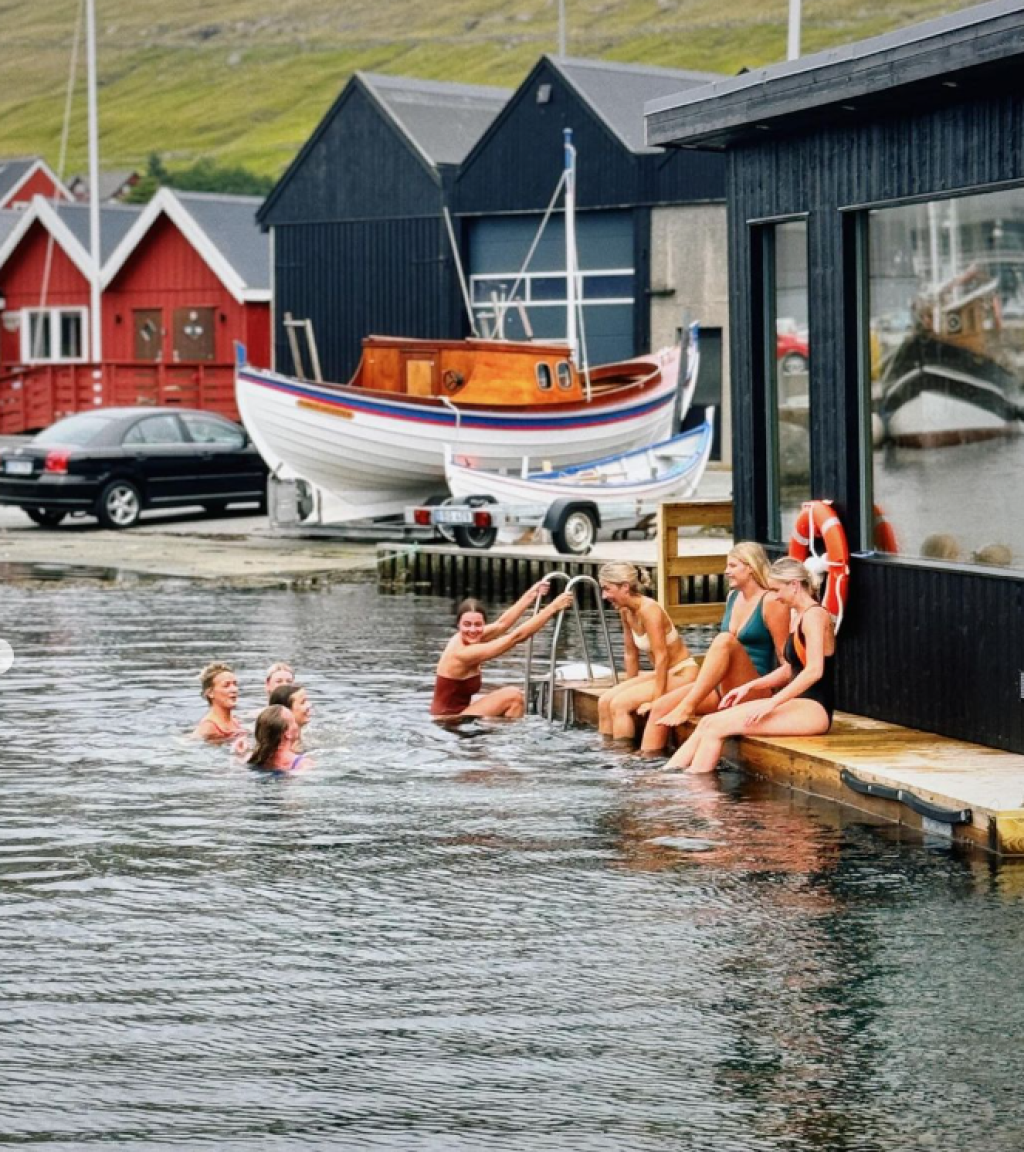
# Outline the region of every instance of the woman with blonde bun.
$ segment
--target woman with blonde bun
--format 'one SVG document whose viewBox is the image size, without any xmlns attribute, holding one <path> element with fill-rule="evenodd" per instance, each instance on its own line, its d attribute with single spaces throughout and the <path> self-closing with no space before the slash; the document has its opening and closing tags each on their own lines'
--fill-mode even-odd
<svg viewBox="0 0 1024 1152">
<path fill-rule="evenodd" d="M 693 733 L 667 764 L 671 767 L 687 768 L 694 773 L 712 772 L 718 764 L 725 739 L 738 735 L 795 736 L 821 735 L 830 729 L 834 708 L 833 658 L 836 646 L 832 618 L 815 597 L 818 582 L 803 564 L 786 556 L 770 566 L 770 581 L 781 603 L 792 612 L 792 625 L 779 668 L 733 689 L 724 696 L 717 711 L 702 717 Z M 750 695 L 766 688 L 773 694 L 764 699 L 747 700 Z"/>
<path fill-rule="evenodd" d="M 775 668 L 788 636 L 790 613 L 769 586 L 769 561 L 762 546 L 756 542 L 740 541 L 729 551 L 724 571 L 730 588 L 720 632 L 713 641 L 692 684 L 668 693 L 651 706 L 642 742 L 642 752 L 656 754 L 664 749 L 671 729 L 698 715 L 716 711 L 723 696 L 733 689 L 768 673 Z M 768 689 L 758 689 L 751 698 L 769 695 Z"/>
<path fill-rule="evenodd" d="M 630 563 L 615 562 L 602 565 L 598 575 L 603 598 L 618 611 L 623 626 L 626 679 L 603 693 L 599 699 L 599 732 L 616 739 L 632 739 L 635 734 L 635 715 L 641 706 L 651 704 L 669 691 L 690 684 L 697 677 L 697 665 L 667 613 L 657 602 L 643 593 L 651 585 L 646 573 Z M 640 653 L 648 655 L 653 665 L 653 671 L 640 671 Z"/>
<path fill-rule="evenodd" d="M 193 731 L 193 737 L 210 742 L 221 743 L 233 740 L 245 733 L 245 729 L 233 714 L 238 702 L 238 683 L 231 665 L 215 662 L 206 666 L 200 673 L 201 693 L 210 706 L 208 712 Z"/>
</svg>

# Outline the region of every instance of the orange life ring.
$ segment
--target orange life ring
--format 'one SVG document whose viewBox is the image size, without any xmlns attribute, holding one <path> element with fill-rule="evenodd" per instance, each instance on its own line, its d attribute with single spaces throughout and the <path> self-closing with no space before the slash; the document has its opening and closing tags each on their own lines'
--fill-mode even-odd
<svg viewBox="0 0 1024 1152">
<path fill-rule="evenodd" d="M 789 555 L 802 562 L 817 555 L 812 544 L 817 536 L 824 542 L 826 553 L 825 559 L 828 575 L 822 605 L 832 614 L 837 630 L 843 618 L 848 589 L 850 553 L 843 528 L 832 506 L 832 501 L 816 500 L 803 503 L 795 524 L 789 546 Z"/>
<path fill-rule="evenodd" d="M 877 504 L 873 506 L 874 521 L 873 538 L 875 550 L 888 554 L 898 554 L 899 550 L 898 541 L 893 526 L 881 508 Z"/>
</svg>

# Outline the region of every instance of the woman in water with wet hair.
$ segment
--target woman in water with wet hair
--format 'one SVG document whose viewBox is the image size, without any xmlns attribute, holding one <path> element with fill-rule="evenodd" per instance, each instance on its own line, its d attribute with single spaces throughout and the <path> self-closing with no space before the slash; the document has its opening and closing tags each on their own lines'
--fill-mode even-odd
<svg viewBox="0 0 1024 1152">
<path fill-rule="evenodd" d="M 287 663 L 282 661 L 273 663 L 267 671 L 265 678 L 265 690 L 268 702 L 276 688 L 293 683 L 295 678 L 294 669 Z"/>
<path fill-rule="evenodd" d="M 208 712 L 193 731 L 192 736 L 215 744 L 233 740 L 244 733 L 245 729 L 235 717 L 234 712 L 238 699 L 238 683 L 231 665 L 214 661 L 200 672 L 201 694 L 210 706 Z"/>
<path fill-rule="evenodd" d="M 308 755 L 296 751 L 299 735 L 299 727 L 292 713 L 282 705 L 270 705 L 262 710 L 256 720 L 255 733 L 255 748 L 246 761 L 253 767 L 282 772 L 293 771 L 302 766 L 312 766 Z"/>
<path fill-rule="evenodd" d="M 646 573 L 629 562 L 613 562 L 602 566 L 598 574 L 602 595 L 618 612 L 623 626 L 626 679 L 603 693 L 599 699 L 599 732 L 616 739 L 632 739 L 635 734 L 635 715 L 642 706 L 652 704 L 667 692 L 690 684 L 697 677 L 697 666 L 675 626 L 659 603 L 643 593 L 651 585 Z M 653 665 L 653 672 L 640 671 L 640 654 L 648 655 Z"/>
<path fill-rule="evenodd" d="M 693 733 L 671 759 L 667 766 L 686 768 L 695 773 L 712 772 L 718 764 L 724 741 L 732 735 L 801 736 L 821 735 L 830 729 L 834 708 L 833 659 L 836 645 L 832 615 L 816 601 L 817 579 L 801 562 L 784 556 L 770 567 L 770 582 L 781 603 L 791 612 L 792 624 L 779 668 L 733 689 L 724 696 L 717 711 L 702 717 Z M 764 688 L 773 693 L 764 699 L 747 699 Z"/>
<path fill-rule="evenodd" d="M 535 584 L 492 624 L 487 624 L 484 606 L 475 599 L 465 599 L 456 610 L 457 632 L 448 642 L 437 666 L 435 687 L 430 712 L 435 717 L 484 716 L 514 719 L 523 716 L 525 707 L 522 689 L 511 685 L 490 691 L 474 701 L 473 697 L 481 689 L 481 669 L 484 663 L 503 654 L 539 631 L 554 616 L 572 603 L 572 593 L 563 592 L 525 623 L 510 631 L 527 609 L 546 594 L 549 585 L 543 580 Z"/>
<path fill-rule="evenodd" d="M 769 561 L 762 546 L 756 542 L 740 541 L 728 553 L 724 571 L 730 588 L 720 631 L 713 641 L 692 684 L 666 694 L 651 706 L 642 742 L 642 752 L 657 753 L 664 749 L 671 729 L 698 715 L 716 711 L 723 696 L 736 687 L 765 675 L 775 668 L 788 636 L 790 613 L 769 586 Z M 759 689 L 747 699 L 768 696 L 768 689 Z"/>
</svg>

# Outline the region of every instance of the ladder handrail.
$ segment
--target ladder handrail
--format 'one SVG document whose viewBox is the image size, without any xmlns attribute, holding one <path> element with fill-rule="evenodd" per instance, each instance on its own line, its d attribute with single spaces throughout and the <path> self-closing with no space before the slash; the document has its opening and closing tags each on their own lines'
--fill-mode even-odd
<svg viewBox="0 0 1024 1152">
<path fill-rule="evenodd" d="M 592 585 L 596 591 L 599 613 L 614 684 L 619 684 L 609 629 L 601 595 L 600 583 L 596 578 L 588 574 L 580 574 L 568 580 L 565 590 L 575 592 L 575 587 L 581 583 Z M 553 722 L 554 701 L 557 673 L 557 649 L 560 636 L 563 614 L 559 614 L 555 624 L 552 637 L 547 706 L 548 720 Z M 588 679 L 593 680 L 593 671 L 589 656 L 589 651 L 582 625 L 578 601 L 574 594 L 573 599 L 574 612 L 583 648 L 588 674 Z"/>
<path fill-rule="evenodd" d="M 532 664 L 534 645 L 534 638 L 532 634 L 527 642 L 525 661 L 524 684 L 523 688 L 524 700 L 528 711 L 532 680 Z M 571 579 L 569 573 L 562 570 L 557 570 L 544 576 L 543 579 L 548 582 L 563 580 L 567 582 Z M 539 595 L 535 600 L 531 617 L 535 617 L 540 609 L 541 599 Z"/>
</svg>

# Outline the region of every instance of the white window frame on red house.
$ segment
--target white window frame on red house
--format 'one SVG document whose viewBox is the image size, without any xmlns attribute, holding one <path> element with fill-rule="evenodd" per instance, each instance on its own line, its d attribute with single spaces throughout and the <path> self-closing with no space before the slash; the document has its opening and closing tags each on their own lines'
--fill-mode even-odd
<svg viewBox="0 0 1024 1152">
<path fill-rule="evenodd" d="M 22 308 L 21 313 L 21 358 L 24 363 L 87 363 L 89 356 L 89 311 L 87 307 L 55 307 L 51 308 Z M 79 319 L 81 352 L 76 356 L 62 354 L 61 339 L 61 323 L 64 316 L 74 315 Z M 35 355 L 33 348 L 33 317 L 46 316 L 49 322 L 49 354 Z M 56 348 L 57 355 L 52 354 Z"/>
</svg>

